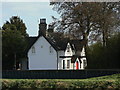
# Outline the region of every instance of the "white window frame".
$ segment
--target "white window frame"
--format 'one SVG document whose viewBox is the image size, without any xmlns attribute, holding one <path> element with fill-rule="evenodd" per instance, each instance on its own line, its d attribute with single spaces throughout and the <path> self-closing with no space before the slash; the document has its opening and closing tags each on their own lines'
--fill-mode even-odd
<svg viewBox="0 0 120 90">
<path fill-rule="evenodd" d="M 67 52 L 70 52 L 70 45 L 67 45 Z"/>
<path fill-rule="evenodd" d="M 84 69 L 87 65 L 87 63 L 86 59 L 83 59 L 83 67 Z"/>
<path fill-rule="evenodd" d="M 70 69 L 71 64 L 71 60 L 69 58 L 67 61 L 67 69 Z M 69 62 L 69 67 L 68 64 L 68 60 Z"/>
<path fill-rule="evenodd" d="M 36 47 L 32 46 L 32 53 L 35 53 L 36 51 L 35 52 L 35 48 Z"/>
<path fill-rule="evenodd" d="M 49 48 L 49 52 L 52 53 L 54 52 L 53 47 L 51 45 Z"/>
</svg>

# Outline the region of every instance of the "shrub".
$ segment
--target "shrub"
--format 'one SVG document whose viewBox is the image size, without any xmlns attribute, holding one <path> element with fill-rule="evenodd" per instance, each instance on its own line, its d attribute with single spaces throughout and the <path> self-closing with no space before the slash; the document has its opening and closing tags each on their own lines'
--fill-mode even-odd
<svg viewBox="0 0 120 90">
<path fill-rule="evenodd" d="M 87 79 L 79 79 L 75 80 L 77 79 L 73 80 L 75 79 L 63 80 L 64 79 L 60 80 L 62 79 L 57 80 L 53 79 L 44 80 L 36 79 L 6 79 L 8 80 L 4 79 L 2 81 L 2 86 L 3 90 L 16 88 L 33 88 L 31 89 L 36 88 L 67 88 L 71 89 L 78 88 L 87 89 L 85 88 L 89 89 L 88 88 L 92 89 L 90 88 L 95 89 L 97 88 L 102 89 L 112 89 L 116 88 L 114 89 L 120 88 L 120 79 L 117 78 L 119 78 L 119 74 L 115 75 L 113 75 L 100 77 Z"/>
</svg>

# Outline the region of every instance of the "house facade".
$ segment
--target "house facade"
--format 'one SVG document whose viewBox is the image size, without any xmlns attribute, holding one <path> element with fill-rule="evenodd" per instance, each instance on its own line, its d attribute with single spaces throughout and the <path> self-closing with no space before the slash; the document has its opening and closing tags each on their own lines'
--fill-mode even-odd
<svg viewBox="0 0 120 90">
<path fill-rule="evenodd" d="M 46 19 L 42 19 L 40 20 L 39 29 L 39 35 L 36 37 L 32 37 L 28 38 L 31 39 L 30 42 L 31 43 L 28 48 L 27 52 L 27 56 L 26 60 L 23 61 L 22 62 L 21 66 L 22 68 L 20 69 L 24 69 L 26 68 L 24 67 L 29 67 L 25 69 L 31 70 L 74 70 L 85 69 L 86 65 L 87 67 L 87 62 L 86 58 L 84 45 L 81 43 L 84 41 L 80 40 L 68 40 L 68 41 L 63 43 L 58 46 L 55 44 L 60 41 L 58 39 L 57 42 L 53 42 L 53 41 L 49 39 L 51 38 L 47 38 L 46 33 L 46 28 L 47 24 L 46 23 Z M 26 63 L 27 66 L 25 66 L 25 61 L 26 61 L 27 65 Z"/>
</svg>

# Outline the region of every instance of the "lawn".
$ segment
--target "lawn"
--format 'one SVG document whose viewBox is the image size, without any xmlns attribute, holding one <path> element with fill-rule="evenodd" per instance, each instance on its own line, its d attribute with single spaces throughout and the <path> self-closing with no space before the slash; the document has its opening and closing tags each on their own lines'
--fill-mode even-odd
<svg viewBox="0 0 120 90">
<path fill-rule="evenodd" d="M 69 89 L 76 88 L 95 88 L 93 89 L 97 88 L 104 89 L 108 88 L 113 89 L 113 88 L 116 89 L 116 88 L 118 89 L 119 88 L 120 90 L 120 74 L 113 74 L 113 75 L 98 77 L 86 79 L 2 79 L 1 82 L 2 80 L 2 85 L 3 89 L 18 88 L 71 88 Z"/>
</svg>

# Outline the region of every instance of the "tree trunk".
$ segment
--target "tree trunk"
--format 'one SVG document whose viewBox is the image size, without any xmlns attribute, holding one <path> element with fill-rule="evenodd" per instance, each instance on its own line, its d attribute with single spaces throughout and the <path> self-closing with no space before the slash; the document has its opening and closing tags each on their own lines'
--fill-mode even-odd
<svg viewBox="0 0 120 90">
<path fill-rule="evenodd" d="M 105 35 L 105 31 L 103 29 L 103 47 L 107 46 L 106 45 Z"/>
<path fill-rule="evenodd" d="M 14 53 L 14 70 L 16 70 L 16 53 Z"/>
</svg>

